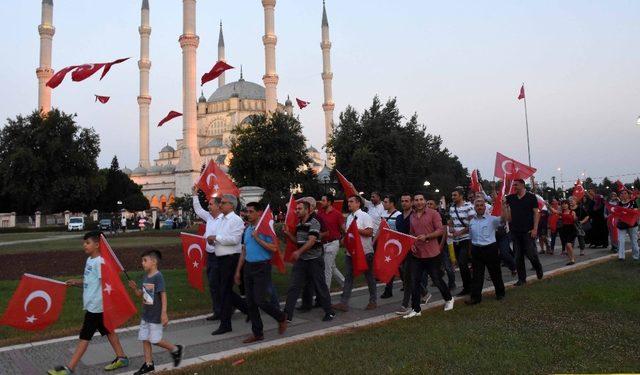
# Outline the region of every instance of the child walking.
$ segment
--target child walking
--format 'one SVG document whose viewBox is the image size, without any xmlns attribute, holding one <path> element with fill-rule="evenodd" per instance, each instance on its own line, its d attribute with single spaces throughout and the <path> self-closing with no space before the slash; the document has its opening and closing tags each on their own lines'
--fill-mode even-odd
<svg viewBox="0 0 640 375">
<path fill-rule="evenodd" d="M 175 368 L 179 365 L 182 359 L 183 353 L 183 346 L 170 343 L 162 339 L 163 333 L 163 327 L 167 326 L 169 322 L 167 311 L 167 298 L 164 279 L 162 274 L 158 269 L 158 264 L 161 258 L 161 252 L 154 250 L 150 250 L 143 253 L 141 257 L 141 261 L 144 272 L 142 283 L 142 288 L 138 288 L 134 280 L 129 281 L 130 288 L 133 289 L 138 297 L 142 297 L 143 306 L 142 311 L 142 317 L 138 339 L 143 342 L 144 358 L 145 362 L 135 375 L 148 373 L 154 371 L 155 369 L 152 357 L 152 344 L 160 347 L 169 351 L 173 359 Z"/>
<path fill-rule="evenodd" d="M 73 279 L 66 281 L 69 286 L 83 286 L 83 309 L 86 311 L 77 346 L 72 358 L 66 366 L 58 366 L 47 372 L 51 375 L 68 375 L 74 372 L 80 360 L 86 351 L 91 340 L 97 330 L 102 336 L 106 336 L 116 355 L 114 360 L 103 369 L 107 371 L 112 371 L 129 365 L 129 360 L 125 354 L 116 333 L 107 331 L 103 323 L 103 306 L 101 276 L 101 267 L 103 260 L 100 255 L 99 242 L 101 231 L 92 231 L 84 235 L 83 249 L 88 258 L 85 265 L 83 279 Z"/>
</svg>

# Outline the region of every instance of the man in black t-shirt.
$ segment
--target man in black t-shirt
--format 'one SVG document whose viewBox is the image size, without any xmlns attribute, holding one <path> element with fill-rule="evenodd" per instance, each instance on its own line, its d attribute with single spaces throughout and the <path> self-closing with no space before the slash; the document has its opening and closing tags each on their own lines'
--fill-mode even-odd
<svg viewBox="0 0 640 375">
<path fill-rule="evenodd" d="M 536 196 L 532 193 L 526 191 L 524 180 L 517 179 L 512 183 L 516 193 L 507 196 L 505 208 L 507 220 L 509 223 L 510 233 L 516 255 L 516 261 L 518 277 L 518 282 L 514 285 L 519 286 L 526 284 L 526 270 L 524 258 L 525 254 L 530 261 L 536 272 L 538 279 L 543 278 L 543 270 L 536 251 L 534 242 L 537 237 L 538 225 L 540 214 Z"/>
</svg>

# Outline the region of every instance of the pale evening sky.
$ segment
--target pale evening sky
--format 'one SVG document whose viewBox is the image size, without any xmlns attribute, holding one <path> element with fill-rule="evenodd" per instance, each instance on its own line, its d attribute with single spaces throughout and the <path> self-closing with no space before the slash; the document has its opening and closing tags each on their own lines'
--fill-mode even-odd
<svg viewBox="0 0 640 375">
<path fill-rule="evenodd" d="M 538 179 L 549 181 L 561 166 L 565 180 L 577 178 L 582 172 L 595 177 L 629 174 L 622 181 L 630 181 L 640 174 L 638 147 L 640 128 L 634 124 L 640 112 L 640 52 L 638 48 L 640 2 L 632 0 L 588 1 L 437 1 L 327 0 L 332 43 L 333 86 L 337 122 L 339 112 L 349 104 L 362 111 L 377 93 L 383 100 L 396 96 L 403 115 L 417 113 L 430 132 L 443 136 L 446 145 L 469 169 L 478 168 L 486 179 L 492 175 L 496 150 L 526 163 L 526 142 L 522 102 L 516 99 L 522 81 L 526 83 L 533 163 L 539 170 Z M 95 77 L 75 84 L 69 78 L 53 92 L 52 104 L 68 112 L 78 114 L 79 125 L 94 127 L 101 137 L 100 166 L 106 166 L 115 154 L 122 164 L 135 169 L 138 159 L 138 77 L 140 0 L 54 0 L 53 68 L 130 56 L 131 60 L 114 68 L 102 82 Z M 324 143 L 320 43 L 321 0 L 279 0 L 276 7 L 277 61 L 279 102 L 284 102 L 288 94 L 311 101 L 312 105 L 301 111 L 296 108 L 308 140 L 319 149 Z M 224 1 L 200 0 L 197 5 L 198 60 L 198 77 L 211 67 L 217 58 L 218 22 L 223 19 L 227 61 L 235 66 L 244 65 L 245 79 L 261 84 L 264 71 L 263 9 L 259 0 Z M 29 113 L 37 107 L 37 82 L 34 70 L 38 64 L 40 0 L 0 1 L 0 14 L 6 15 L 0 26 L 0 45 L 4 58 L 0 60 L 1 119 Z M 156 158 L 160 147 L 181 137 L 181 119 L 175 120 L 159 129 L 154 126 L 170 109 L 181 111 L 181 51 L 177 40 L 182 30 L 182 0 L 150 0 L 151 10 L 151 159 Z M 94 103 L 94 94 L 112 96 L 107 106 Z M 207 97 L 217 88 L 217 81 L 203 87 Z M 239 69 L 227 73 L 227 83 L 239 78 Z"/>
</svg>

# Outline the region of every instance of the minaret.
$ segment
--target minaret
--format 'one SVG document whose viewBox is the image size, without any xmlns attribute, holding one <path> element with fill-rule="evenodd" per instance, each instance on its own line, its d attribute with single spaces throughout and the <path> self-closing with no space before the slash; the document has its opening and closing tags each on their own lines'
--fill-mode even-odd
<svg viewBox="0 0 640 375">
<path fill-rule="evenodd" d="M 218 61 L 222 61 L 226 62 L 225 53 L 224 37 L 223 34 L 222 21 L 220 21 L 219 39 L 218 42 Z M 226 72 L 224 72 L 219 76 L 218 81 L 218 86 L 221 87 L 225 85 L 225 78 Z"/>
<path fill-rule="evenodd" d="M 331 68 L 331 57 L 330 55 L 331 45 L 328 20 L 324 0 L 323 2 L 322 29 L 322 41 L 320 45 L 322 50 L 323 60 L 323 69 L 322 76 L 324 87 L 324 100 L 323 107 L 325 118 L 325 128 L 326 142 L 328 142 L 333 132 L 333 128 L 334 124 L 333 119 L 333 113 L 335 106 L 332 95 L 332 84 L 333 74 Z M 327 154 L 327 161 L 330 167 L 333 165 L 333 157 Z"/>
<path fill-rule="evenodd" d="M 51 88 L 46 86 L 46 82 L 50 79 L 54 72 L 51 67 L 52 59 L 52 40 L 55 33 L 55 28 L 53 25 L 53 0 L 42 0 L 41 23 L 38 27 L 38 31 L 40 36 L 40 49 L 39 66 L 36 70 L 36 74 L 38 79 L 38 109 L 43 113 L 48 113 L 51 109 Z"/>
<path fill-rule="evenodd" d="M 150 168 L 149 147 L 149 110 L 151 102 L 151 97 L 149 94 L 149 76 L 151 65 L 149 57 L 149 43 L 151 31 L 150 22 L 150 12 L 148 0 L 143 0 L 141 10 L 141 24 L 139 28 L 140 40 L 140 59 L 138 62 L 140 78 L 140 93 L 137 99 L 139 107 L 139 138 L 140 143 L 139 150 L 140 154 L 139 159 L 139 167 Z"/>
<path fill-rule="evenodd" d="M 276 72 L 276 57 L 275 50 L 277 42 L 277 38 L 275 34 L 275 22 L 274 17 L 276 0 L 262 0 L 262 4 L 264 8 L 265 34 L 263 37 L 263 42 L 265 49 L 265 75 L 263 76 L 263 80 L 266 90 L 266 107 L 267 113 L 274 113 L 277 109 L 277 86 L 279 78 Z"/>
<path fill-rule="evenodd" d="M 197 103 L 196 80 L 196 54 L 199 43 L 199 38 L 196 34 L 196 0 L 183 0 L 183 33 L 179 39 L 183 55 L 183 138 L 180 153 L 180 159 L 176 169 L 176 196 L 183 196 L 191 193 L 193 185 L 200 171 L 200 157 L 197 142 Z"/>
</svg>

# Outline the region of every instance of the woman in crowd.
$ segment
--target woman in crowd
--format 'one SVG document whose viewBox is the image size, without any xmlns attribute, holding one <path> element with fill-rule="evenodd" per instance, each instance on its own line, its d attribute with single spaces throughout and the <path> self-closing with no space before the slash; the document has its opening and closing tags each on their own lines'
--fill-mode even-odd
<svg viewBox="0 0 640 375">
<path fill-rule="evenodd" d="M 589 223 L 589 217 L 587 209 L 585 207 L 584 198 L 580 201 L 571 196 L 570 201 L 570 208 L 575 214 L 577 220 L 575 224 L 576 233 L 580 250 L 580 256 L 584 256 L 586 230 L 590 230 Z"/>
<path fill-rule="evenodd" d="M 573 245 L 577 235 L 576 225 L 577 219 L 576 212 L 571 209 L 569 201 L 563 200 L 561 204 L 560 217 L 562 224 L 558 229 L 561 241 L 565 246 L 569 261 L 566 265 L 571 265 L 575 264 L 575 259 L 573 249 Z"/>
<path fill-rule="evenodd" d="M 591 224 L 591 230 L 589 231 L 590 239 L 590 247 L 598 248 L 597 247 L 607 248 L 608 244 L 608 230 L 604 212 L 605 208 L 605 204 L 604 199 L 601 194 L 597 194 L 595 187 L 590 187 L 587 192 L 587 195 L 590 201 L 589 212 L 588 212 Z"/>
<path fill-rule="evenodd" d="M 550 240 L 550 248 L 548 254 L 553 255 L 555 247 L 556 240 L 558 233 L 558 226 L 560 215 L 559 211 L 560 211 L 559 203 L 557 199 L 552 199 L 549 209 L 550 214 L 549 215 L 548 224 Z M 561 251 L 564 251 L 564 247 L 563 247 Z"/>
</svg>

